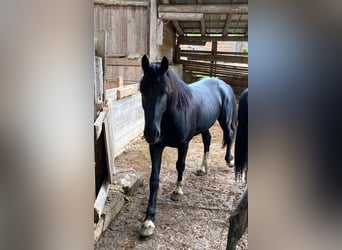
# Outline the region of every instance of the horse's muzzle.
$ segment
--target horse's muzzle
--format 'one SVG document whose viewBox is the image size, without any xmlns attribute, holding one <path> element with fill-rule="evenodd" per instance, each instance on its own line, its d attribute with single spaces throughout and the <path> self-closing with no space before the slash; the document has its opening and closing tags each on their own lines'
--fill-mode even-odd
<svg viewBox="0 0 342 250">
<path fill-rule="evenodd" d="M 156 129 L 148 131 L 145 128 L 144 133 L 144 137 L 149 144 L 154 144 L 158 142 L 160 135 L 160 134 L 159 130 Z"/>
</svg>

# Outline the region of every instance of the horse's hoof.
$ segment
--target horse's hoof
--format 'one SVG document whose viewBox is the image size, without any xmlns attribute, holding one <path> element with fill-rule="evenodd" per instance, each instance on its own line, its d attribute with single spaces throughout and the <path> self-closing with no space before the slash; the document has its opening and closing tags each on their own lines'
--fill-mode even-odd
<svg viewBox="0 0 342 250">
<path fill-rule="evenodd" d="M 177 201 L 178 201 L 182 199 L 183 195 L 183 194 L 178 193 L 174 192 L 172 192 L 170 198 L 172 199 L 170 200 Z"/>
<path fill-rule="evenodd" d="M 228 167 L 232 168 L 233 166 L 234 168 L 234 161 L 231 161 L 227 163 Z"/>
<path fill-rule="evenodd" d="M 201 169 L 198 169 L 195 173 L 195 175 L 199 176 L 203 176 L 207 174 L 207 172 Z"/>
<path fill-rule="evenodd" d="M 152 235 L 154 232 L 155 227 L 154 223 L 150 220 L 146 220 L 146 222 L 145 220 L 141 226 L 140 235 L 144 237 L 148 237 Z"/>
<path fill-rule="evenodd" d="M 174 192 L 172 192 L 170 197 L 171 199 L 171 200 L 175 201 L 179 201 L 183 198 L 183 194 L 178 193 Z"/>
</svg>

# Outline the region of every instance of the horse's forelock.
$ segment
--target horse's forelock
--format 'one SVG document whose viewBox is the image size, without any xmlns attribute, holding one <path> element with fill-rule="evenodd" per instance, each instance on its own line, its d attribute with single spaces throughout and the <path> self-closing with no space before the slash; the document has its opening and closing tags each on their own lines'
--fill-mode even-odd
<svg viewBox="0 0 342 250">
<path fill-rule="evenodd" d="M 161 74 L 160 69 L 160 63 L 152 63 L 149 68 L 149 69 L 145 71 L 142 79 L 140 83 L 140 91 L 146 91 L 149 89 L 155 88 L 156 87 L 161 84 L 167 84 L 164 74 L 160 75 Z"/>
</svg>

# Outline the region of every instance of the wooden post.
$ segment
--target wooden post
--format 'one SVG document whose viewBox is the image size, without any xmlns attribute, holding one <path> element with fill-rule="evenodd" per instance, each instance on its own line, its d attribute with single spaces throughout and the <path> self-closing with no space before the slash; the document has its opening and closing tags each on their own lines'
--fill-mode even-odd
<svg viewBox="0 0 342 250">
<path fill-rule="evenodd" d="M 117 86 L 118 87 L 123 87 L 124 85 L 123 77 L 122 76 L 118 76 L 116 80 Z"/>
<path fill-rule="evenodd" d="M 94 83 L 94 120 L 96 119 L 98 114 L 102 109 L 103 108 L 104 92 L 103 75 L 102 58 L 96 56 L 94 60 L 94 72 L 95 76 Z"/>
<path fill-rule="evenodd" d="M 150 0 L 150 33 L 149 38 L 150 36 L 149 43 L 149 58 L 151 62 L 155 62 L 157 59 L 157 0 Z"/>
<path fill-rule="evenodd" d="M 216 72 L 216 61 L 211 61 L 210 72 L 210 77 L 212 77 Z M 217 54 L 217 41 L 213 41 L 212 44 L 212 52 L 211 50 L 212 53 L 210 54 L 215 55 Z"/>
<path fill-rule="evenodd" d="M 178 64 L 180 63 L 180 44 L 177 42 L 176 46 L 175 44 L 174 58 L 174 62 Z"/>
</svg>

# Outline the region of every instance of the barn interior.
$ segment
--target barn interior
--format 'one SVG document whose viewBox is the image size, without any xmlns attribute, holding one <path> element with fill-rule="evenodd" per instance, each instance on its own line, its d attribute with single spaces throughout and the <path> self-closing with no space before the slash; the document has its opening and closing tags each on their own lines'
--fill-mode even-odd
<svg viewBox="0 0 342 250">
<path fill-rule="evenodd" d="M 94 44 L 95 48 L 94 69 L 95 74 L 94 121 L 94 139 L 95 163 L 94 222 L 98 223 L 101 218 L 110 187 L 115 181 L 115 174 L 119 172 L 115 167 L 115 159 L 124 149 L 127 144 L 142 134 L 144 123 L 143 111 L 141 105 L 141 97 L 138 90 L 140 80 L 142 75 L 141 62 L 141 57 L 146 54 L 152 62 L 161 60 L 165 55 L 171 63 L 171 67 L 179 77 L 187 83 L 191 83 L 202 77 L 217 77 L 232 85 L 237 98 L 248 85 L 248 0 L 242 0 L 98 0 L 94 0 Z"/>
</svg>

